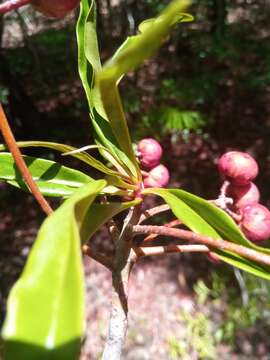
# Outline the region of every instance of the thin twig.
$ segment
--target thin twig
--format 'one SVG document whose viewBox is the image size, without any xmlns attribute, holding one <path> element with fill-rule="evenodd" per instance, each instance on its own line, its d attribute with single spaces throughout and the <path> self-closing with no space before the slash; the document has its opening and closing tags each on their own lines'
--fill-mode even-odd
<svg viewBox="0 0 270 360">
<path fill-rule="evenodd" d="M 146 220 L 147 220 L 152 217 L 160 213 L 170 210 L 170 208 L 167 204 L 163 204 L 163 205 L 158 206 L 144 211 L 139 220 L 138 224 L 140 224 Z"/>
<path fill-rule="evenodd" d="M 0 5 L 0 14 L 4 14 L 8 12 L 28 4 L 31 4 L 32 2 L 32 0 L 8 0 L 1 4 Z"/>
<path fill-rule="evenodd" d="M 154 240 L 154 239 L 160 235 L 157 234 L 151 234 L 147 236 L 143 239 L 142 243 L 147 243 Z M 181 224 L 181 221 L 177 219 L 171 221 L 170 222 L 163 225 L 163 226 L 170 227 L 170 228 L 173 227 L 177 226 Z"/>
<path fill-rule="evenodd" d="M 225 198 L 226 196 L 227 191 L 230 183 L 228 180 L 225 180 L 222 185 L 220 191 L 220 192 L 219 198 Z"/>
<path fill-rule="evenodd" d="M 141 216 L 138 224 L 140 224 L 154 216 L 160 213 L 167 211 L 171 210 L 170 209 L 169 205 L 165 204 L 149 209 L 145 210 Z M 209 202 L 222 209 L 226 211 L 227 211 L 227 204 L 232 204 L 232 200 L 231 198 L 227 198 L 224 192 L 226 192 L 226 188 L 228 185 L 226 181 L 225 181 L 222 187 L 221 194 L 218 199 L 210 200 L 208 200 Z M 229 212 L 228 212 L 235 220 L 239 221 L 239 217 L 236 216 L 238 215 L 233 213 Z"/>
<path fill-rule="evenodd" d="M 198 234 L 186 230 L 170 228 L 162 226 L 140 225 L 134 225 L 133 228 L 133 234 L 150 234 L 154 233 L 156 234 L 178 238 L 184 240 L 201 243 L 211 247 L 235 253 L 239 255 L 257 262 L 270 266 L 270 256 L 268 255 L 240 245 L 230 242 L 226 240 L 218 239 L 211 238 L 211 237 Z"/>
<path fill-rule="evenodd" d="M 113 265 L 113 261 L 112 258 L 104 255 L 99 254 L 92 249 L 91 248 L 91 247 L 87 245 L 83 245 L 82 249 L 84 254 L 90 257 L 100 263 L 106 267 L 110 270 L 112 270 Z"/>
<path fill-rule="evenodd" d="M 137 256 L 137 258 L 145 257 L 147 256 L 160 255 L 172 253 L 196 252 L 209 252 L 209 248 L 207 246 L 203 245 L 175 245 L 171 244 L 171 245 L 164 246 L 144 247 L 137 247 L 133 248 L 133 249 Z"/>
<path fill-rule="evenodd" d="M 51 214 L 53 211 L 46 199 L 42 195 L 37 185 L 33 179 L 31 174 L 16 143 L 14 136 L 11 130 L 7 119 L 4 112 L 2 105 L 0 103 L 0 129 L 8 148 L 9 149 L 20 172 L 25 181 L 33 195 L 43 210 L 47 215 Z"/>
</svg>

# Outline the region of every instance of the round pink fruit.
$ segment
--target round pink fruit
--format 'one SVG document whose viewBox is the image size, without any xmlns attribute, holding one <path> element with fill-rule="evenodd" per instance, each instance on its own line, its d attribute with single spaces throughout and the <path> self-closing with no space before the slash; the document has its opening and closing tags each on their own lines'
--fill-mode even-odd
<svg viewBox="0 0 270 360">
<path fill-rule="evenodd" d="M 220 173 L 233 183 L 237 185 L 246 185 L 256 177 L 258 173 L 258 166 L 255 160 L 247 153 L 235 151 L 225 153 L 218 161 L 218 166 Z"/>
<path fill-rule="evenodd" d="M 243 232 L 247 237 L 250 240 L 254 242 L 266 240 L 266 239 L 270 238 L 270 213 L 267 208 L 260 204 L 251 204 L 241 208 L 242 219 L 240 223 L 240 227 Z"/>
<path fill-rule="evenodd" d="M 164 165 L 160 164 L 151 170 L 148 174 L 148 175 L 144 180 L 144 186 L 145 188 L 156 187 L 160 187 L 158 188 L 164 187 L 168 184 L 170 177 L 169 171 L 168 170 Z"/>
<path fill-rule="evenodd" d="M 142 140 L 138 143 L 137 149 L 139 158 L 142 166 L 148 169 L 151 169 L 158 165 L 162 156 L 162 148 L 160 144 L 154 139 L 150 138 L 146 138 Z"/>
<path fill-rule="evenodd" d="M 79 5 L 80 1 L 81 0 L 33 0 L 32 4 L 35 9 L 47 16 L 59 18 L 66 16 L 67 14 L 73 10 Z"/>
<path fill-rule="evenodd" d="M 235 208 L 239 209 L 246 206 L 254 203 L 258 203 L 260 199 L 260 193 L 256 185 L 252 182 L 249 183 L 249 184 L 242 186 L 232 184 L 232 183 L 228 186 L 227 193 L 228 196 L 233 198 L 234 200 L 234 204 Z"/>
</svg>

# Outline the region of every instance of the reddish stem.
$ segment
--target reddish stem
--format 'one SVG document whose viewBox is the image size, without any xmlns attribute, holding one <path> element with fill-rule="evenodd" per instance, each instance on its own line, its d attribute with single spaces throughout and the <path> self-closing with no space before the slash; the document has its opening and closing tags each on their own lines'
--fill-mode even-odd
<svg viewBox="0 0 270 360">
<path fill-rule="evenodd" d="M 170 209 L 169 205 L 165 204 L 158 206 L 144 211 L 140 218 L 138 223 L 140 224 L 146 220 L 160 213 L 170 210 Z"/>
<path fill-rule="evenodd" d="M 8 0 L 1 4 L 0 5 L 0 14 L 4 14 L 8 12 L 19 8 L 25 5 L 33 3 L 32 2 L 32 0 Z"/>
<path fill-rule="evenodd" d="M 260 263 L 270 266 L 270 256 L 264 253 L 259 252 L 241 245 L 238 245 L 229 241 L 220 239 L 216 239 L 206 236 L 194 233 L 190 231 L 179 229 L 169 228 L 164 226 L 142 225 L 135 225 L 132 229 L 134 235 L 137 234 L 152 234 L 152 233 L 160 235 L 169 236 L 189 241 L 194 242 L 202 243 L 213 248 L 217 248 L 217 249 L 231 252 Z"/>
<path fill-rule="evenodd" d="M 13 134 L 11 130 L 1 104 L 0 105 L 0 129 L 8 148 L 13 156 L 14 160 L 26 183 L 37 201 L 46 214 L 48 215 L 54 211 L 52 209 L 46 200 L 41 193 L 38 187 L 33 179 L 31 174 L 27 167 L 27 166 L 17 145 Z"/>
<path fill-rule="evenodd" d="M 177 219 L 175 219 L 170 222 L 163 225 L 163 226 L 168 227 L 170 228 L 175 227 L 181 224 L 181 221 Z M 160 235 L 157 234 L 152 234 L 148 235 L 145 239 L 144 237 L 143 243 L 147 243 L 154 240 L 154 239 Z"/>
</svg>

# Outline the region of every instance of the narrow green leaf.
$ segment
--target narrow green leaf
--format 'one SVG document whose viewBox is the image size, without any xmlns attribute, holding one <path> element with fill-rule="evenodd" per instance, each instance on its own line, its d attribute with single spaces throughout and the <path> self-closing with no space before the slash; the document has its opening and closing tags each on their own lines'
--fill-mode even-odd
<svg viewBox="0 0 270 360">
<path fill-rule="evenodd" d="M 177 25 L 177 24 L 186 22 L 190 22 L 194 21 L 194 17 L 190 14 L 186 13 L 180 13 L 176 15 L 175 16 L 171 22 L 171 26 Z M 140 33 L 142 33 L 149 29 L 155 23 L 159 21 L 162 16 L 155 18 L 151 18 L 143 21 L 143 22 L 139 24 L 138 29 Z"/>
<path fill-rule="evenodd" d="M 78 188 L 67 187 L 69 186 L 61 185 L 61 186 L 46 182 L 47 181 L 36 181 L 36 184 L 38 187 L 43 196 L 50 197 L 60 197 L 67 198 L 71 196 L 77 189 Z M 26 192 L 30 192 L 26 184 L 21 180 L 15 181 L 11 180 L 9 181 L 5 181 L 9 184 Z"/>
<path fill-rule="evenodd" d="M 23 156 L 27 166 L 40 191 L 44 196 L 57 197 L 69 197 L 80 187 L 94 180 L 93 178 L 79 171 L 64 166 L 49 160 L 35 158 L 28 156 Z M 12 156 L 10 153 L 0 153 L 0 180 L 8 183 L 23 190 L 28 192 L 29 190 L 22 177 L 21 173 L 17 168 Z M 102 190 L 102 193 L 111 196 L 126 196 L 131 195 L 130 192 L 136 190 L 136 186 L 125 182 L 121 178 L 114 176 L 107 176 L 106 181 L 109 185 Z"/>
<path fill-rule="evenodd" d="M 20 148 L 35 147 L 42 147 L 52 149 L 58 151 L 62 153 L 71 152 L 78 149 L 74 147 L 69 145 L 58 143 L 43 141 L 20 141 L 22 142 L 17 142 L 17 144 Z M 73 153 L 70 155 L 78 159 L 103 173 L 110 175 L 121 176 L 117 172 L 110 169 L 102 163 L 87 153 L 85 152 L 81 152 L 77 153 Z M 7 146 L 3 145 L 0 145 L 0 151 L 5 150 Z"/>
<path fill-rule="evenodd" d="M 109 184 L 123 189 L 136 190 L 139 188 L 137 187 L 139 186 L 128 183 L 122 179 L 118 177 L 114 176 L 107 175 L 105 178 L 105 179 L 108 183 Z"/>
<path fill-rule="evenodd" d="M 76 29 L 77 33 L 78 55 L 78 65 L 80 77 L 85 90 L 88 102 L 90 104 L 92 103 L 91 98 L 91 88 L 93 80 L 93 74 L 94 76 L 93 67 L 88 62 L 85 53 L 85 25 L 90 12 L 94 5 L 94 1 L 81 0 L 80 7 L 80 14 L 77 23 L 77 27 Z M 93 41 L 93 45 L 96 43 Z M 96 51 L 93 52 L 96 54 Z M 96 36 L 93 37 L 96 38 Z"/>
<path fill-rule="evenodd" d="M 132 165 L 131 172 L 132 170 L 133 175 L 136 175 L 140 176 L 140 172 L 136 158 L 133 149 L 129 131 L 122 104 L 116 82 L 112 79 L 105 78 L 107 79 L 99 82 L 99 86 L 101 93 L 103 105 L 113 131 L 114 136 L 119 144 L 120 149 L 126 154 L 130 161 Z M 136 171 L 134 174 L 134 167 Z"/>
<path fill-rule="evenodd" d="M 172 24 L 176 21 L 178 14 L 182 12 L 189 5 L 189 1 L 185 0 L 176 0 L 169 4 L 160 16 L 156 18 L 155 22 L 141 34 L 131 37 L 116 53 L 105 65 L 102 70 L 98 75 L 99 81 L 113 81 L 117 82 L 120 77 L 129 71 L 133 70 L 143 63 L 143 61 L 150 57 L 160 47 L 164 40 L 169 34 L 172 28 Z"/>
<path fill-rule="evenodd" d="M 91 1 L 91 4 L 87 15 L 85 19 L 84 28 L 84 47 L 85 55 L 88 61 L 91 65 L 93 69 L 93 73 L 95 74 L 99 71 L 101 70 L 101 63 L 99 50 L 98 46 L 98 42 L 96 30 L 96 6 L 95 1 Z"/>
<path fill-rule="evenodd" d="M 137 176 L 137 168 L 134 164 L 125 153 L 125 152 L 121 150 L 119 145 L 112 131 L 110 124 L 103 118 L 97 112 L 95 108 L 94 110 L 95 118 L 92 118 L 92 122 L 97 135 L 96 138 L 96 143 L 100 143 L 110 150 L 115 156 L 126 171 L 131 177 L 136 180 Z M 107 159 L 107 153 L 101 150 L 100 152 L 103 157 Z"/>
<path fill-rule="evenodd" d="M 4 325 L 2 335 L 5 341 L 6 354 L 5 359 L 10 360 L 18 359 L 23 360 L 58 359 L 73 360 L 77 358 L 80 344 L 80 340 L 84 330 L 84 295 L 83 272 L 81 254 L 80 229 L 88 209 L 98 193 L 104 188 L 106 182 L 101 180 L 92 182 L 79 189 L 71 198 L 67 200 L 52 214 L 46 219 L 40 230 L 36 241 L 31 251 L 22 275 L 13 288 L 8 298 L 7 315 Z"/>
<path fill-rule="evenodd" d="M 125 116 L 121 100 L 117 86 L 120 78 L 129 71 L 134 69 L 140 65 L 143 61 L 151 56 L 160 46 L 165 38 L 169 33 L 173 24 L 176 20 L 177 14 L 188 6 L 188 1 L 184 0 L 183 1 L 177 0 L 167 7 L 166 9 L 149 28 L 139 35 L 131 37 L 118 49 L 114 55 L 97 74 L 97 87 L 99 88 L 103 106 L 104 109 L 111 126 L 114 135 L 121 148 L 135 166 L 138 178 L 141 179 L 141 174 L 135 157 Z"/>
<path fill-rule="evenodd" d="M 170 192 L 179 198 L 191 207 L 195 211 L 217 231 L 223 238 L 236 243 L 253 249 L 270 255 L 270 249 L 259 246 L 257 246 L 246 238 L 234 221 L 227 213 L 202 198 L 199 197 L 182 190 L 171 189 Z"/>
<path fill-rule="evenodd" d="M 235 230 L 231 223 L 227 221 L 228 219 L 221 216 L 220 218 L 220 213 L 213 211 L 209 218 L 209 213 L 207 213 L 212 205 L 208 208 L 205 203 L 206 208 L 198 206 L 198 204 L 202 199 L 199 198 L 185 192 L 186 196 L 184 196 L 182 190 L 172 189 L 162 189 L 150 188 L 143 191 L 144 194 L 155 194 L 163 198 L 164 200 L 170 207 L 175 216 L 185 225 L 193 231 L 193 232 L 211 237 L 215 239 L 219 239 L 223 237 L 225 227 L 227 226 L 231 227 L 232 233 L 238 238 L 227 238 L 225 240 L 237 242 L 241 233 Z M 231 265 L 235 266 L 252 274 L 270 280 L 270 268 L 250 260 L 231 252 L 214 249 L 211 249 L 217 254 L 219 258 Z M 263 252 L 260 248 L 256 250 Z M 221 223 L 225 220 L 225 224 Z M 242 243 L 243 246 L 248 246 Z M 194 205 L 195 202 L 197 206 Z"/>
<path fill-rule="evenodd" d="M 220 258 L 219 259 L 231 265 L 241 269 L 242 270 L 246 271 L 254 275 L 262 278 L 266 280 L 270 280 L 270 271 L 269 267 L 265 266 L 263 266 L 255 262 L 237 255 L 236 254 L 228 253 L 228 251 L 224 257 L 224 252 L 219 251 L 215 251 L 216 255 Z"/>
<path fill-rule="evenodd" d="M 122 197 L 131 196 L 134 194 L 129 190 L 127 190 L 121 189 L 112 185 L 108 185 L 102 190 L 101 194 L 107 195 L 110 196 L 120 196 Z"/>
<path fill-rule="evenodd" d="M 125 153 L 125 149 L 122 149 L 113 133 L 103 106 L 100 94 L 100 89 L 95 84 L 94 80 L 97 73 L 101 70 L 101 66 L 96 29 L 96 7 L 94 1 L 86 0 L 81 0 L 80 15 L 77 24 L 77 34 L 79 63 L 79 72 L 87 97 L 90 111 L 90 115 L 96 134 L 96 140 L 109 149 L 115 156 L 121 165 L 124 165 L 130 174 L 136 177 L 138 170 L 134 163 L 136 160 L 133 153 L 131 161 Z M 103 156 L 107 154 L 101 150 L 100 152 Z"/>
<path fill-rule="evenodd" d="M 24 156 L 25 162 L 33 178 L 36 182 L 43 195 L 48 196 L 70 196 L 78 188 L 94 180 L 89 176 L 79 171 L 63 166 L 56 162 L 43 159 L 40 159 L 28 156 Z M 20 172 L 17 168 L 11 153 L 0 153 L 0 181 L 5 181 L 28 192 L 28 188 L 25 183 Z"/>
</svg>

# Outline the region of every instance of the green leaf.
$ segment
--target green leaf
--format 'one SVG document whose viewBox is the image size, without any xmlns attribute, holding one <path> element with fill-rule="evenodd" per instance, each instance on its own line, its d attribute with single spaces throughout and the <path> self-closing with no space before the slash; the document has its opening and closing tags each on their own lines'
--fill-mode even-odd
<svg viewBox="0 0 270 360">
<path fill-rule="evenodd" d="M 140 203 L 141 199 L 137 199 L 127 202 L 113 202 L 105 204 L 99 204 L 93 203 L 89 209 L 85 217 L 82 227 L 81 232 L 81 236 L 82 242 L 88 241 L 94 234 L 100 226 L 104 224 L 117 214 L 134 206 Z M 91 221 L 94 217 L 95 221 Z"/>
<path fill-rule="evenodd" d="M 176 195 L 174 194 L 172 189 L 158 189 L 154 188 L 150 189 L 144 190 L 144 193 L 150 193 L 155 194 L 162 197 L 165 201 L 170 207 L 175 216 L 179 219 L 189 228 L 194 232 L 200 234 L 210 236 L 214 238 L 221 238 L 217 231 L 202 218 L 200 214 L 195 211 L 188 205 L 183 201 Z"/>
<path fill-rule="evenodd" d="M 97 112 L 95 108 L 94 110 L 95 118 L 92 118 L 92 122 L 97 135 L 96 137 L 96 141 L 98 144 L 100 143 L 110 150 L 115 156 L 118 160 L 119 163 L 123 166 L 126 171 L 133 179 L 137 180 L 137 172 L 136 167 L 132 161 L 128 157 L 120 148 L 120 146 L 117 141 L 113 133 L 110 125 L 108 121 L 103 118 Z M 108 160 L 107 153 L 101 150 L 100 152 L 103 157 Z"/>
<path fill-rule="evenodd" d="M 74 157 L 93 167 L 102 172 L 106 174 L 110 184 L 118 186 L 125 189 L 136 189 L 137 187 L 136 185 L 125 182 L 127 180 L 124 175 L 122 180 L 122 174 L 113 170 L 112 170 L 85 152 L 80 152 L 78 153 L 71 153 L 70 156 Z M 18 147 L 22 148 L 33 147 L 41 147 L 48 148 L 59 151 L 64 154 L 71 151 L 72 152 L 78 149 L 68 145 L 58 143 L 42 141 L 23 141 L 21 142 L 17 142 Z M 0 151 L 5 150 L 6 146 L 0 144 Z M 107 155 L 109 153 L 106 151 Z"/>
<path fill-rule="evenodd" d="M 94 1 L 86 0 L 81 0 L 80 15 L 77 24 L 77 33 L 79 65 L 79 72 L 87 96 L 90 112 L 90 116 L 96 133 L 95 135 L 96 141 L 108 148 L 115 156 L 121 165 L 125 166 L 129 174 L 136 177 L 138 172 L 138 166 L 136 165 L 136 161 L 133 151 L 131 154 L 130 150 L 125 154 L 126 148 L 122 149 L 117 140 L 117 137 L 113 133 L 103 106 L 100 94 L 100 89 L 95 84 L 95 79 L 96 75 L 101 69 L 100 57 L 99 53 L 97 36 L 96 31 L 96 7 Z M 101 150 L 100 152 L 103 156 L 108 154 Z"/>
<path fill-rule="evenodd" d="M 182 190 L 178 190 L 172 189 L 170 192 L 179 198 L 187 204 L 195 211 L 217 231 L 223 238 L 236 243 L 270 255 L 270 249 L 264 247 L 258 246 L 248 240 L 245 236 L 241 231 L 232 218 L 225 212 L 202 198 L 199 197 Z"/>
<path fill-rule="evenodd" d="M 221 210 L 217 208 L 217 213 L 215 210 L 212 212 L 213 205 L 207 203 L 207 201 L 181 190 L 175 189 L 162 189 L 150 188 L 143 191 L 144 194 L 155 194 L 163 198 L 164 200 L 170 207 L 175 216 L 185 225 L 194 232 L 203 235 L 209 236 L 215 239 L 219 239 L 223 238 L 225 229 L 229 226 L 229 231 L 233 237 L 225 238 L 228 241 L 239 243 L 244 246 L 249 247 L 249 242 L 243 244 L 243 238 L 240 243 L 240 237 L 242 238 L 242 235 L 239 229 L 228 220 L 227 215 Z M 235 253 L 214 249 L 210 249 L 217 254 L 220 259 L 232 265 L 268 280 L 270 280 L 270 267 L 265 266 L 245 258 Z M 257 247 L 257 251 L 265 252 L 265 248 L 262 249 Z"/>
<path fill-rule="evenodd" d="M 99 88 L 103 107 L 111 126 L 114 135 L 120 147 L 136 167 L 138 179 L 141 179 L 141 174 L 135 157 L 125 116 L 121 100 L 118 89 L 118 83 L 122 76 L 129 71 L 134 69 L 141 65 L 143 61 L 151 56 L 160 46 L 165 38 L 170 32 L 172 25 L 176 21 L 177 14 L 183 10 L 188 5 L 188 1 L 180 1 L 178 0 L 169 5 L 166 9 L 149 28 L 145 30 L 142 34 L 128 38 L 122 46 L 118 49 L 114 55 L 97 74 L 97 87 Z"/>
<path fill-rule="evenodd" d="M 187 13 L 180 13 L 176 15 L 175 16 L 171 22 L 171 26 L 173 26 L 177 24 L 186 22 L 190 22 L 194 21 L 194 17 L 191 14 Z M 158 18 L 152 18 L 145 20 L 141 23 L 139 24 L 138 29 L 140 33 L 142 33 L 149 29 L 153 26 L 153 24 L 159 21 L 160 21 L 160 17 L 156 17 Z"/>
<path fill-rule="evenodd" d="M 140 177 L 140 172 L 136 158 L 134 153 L 127 123 L 122 105 L 121 99 L 119 93 L 117 86 L 114 80 L 107 79 L 98 83 L 101 93 L 103 105 L 110 123 L 114 135 L 120 148 L 130 161 L 128 165 L 132 175 Z"/>
<path fill-rule="evenodd" d="M 139 186 L 131 184 L 126 182 L 120 178 L 115 176 L 111 176 L 107 175 L 105 178 L 108 184 L 124 189 L 135 190 L 137 190 Z"/>
<path fill-rule="evenodd" d="M 78 65 L 80 77 L 85 90 L 89 105 L 90 105 L 90 111 L 92 108 L 92 98 L 91 89 L 93 84 L 94 74 L 94 69 L 99 69 L 101 66 L 96 32 L 95 5 L 94 1 L 85 0 L 81 0 L 80 7 L 80 14 L 77 23 L 76 31 L 77 33 L 78 55 Z M 87 60 L 85 47 L 86 39 L 90 42 L 87 45 L 87 50 L 88 58 Z M 89 31 L 92 34 L 89 38 Z"/>
<path fill-rule="evenodd" d="M 33 147 L 42 147 L 51 149 L 56 150 L 62 153 L 71 152 L 78 149 L 74 147 L 69 145 L 58 143 L 43 141 L 20 141 L 22 142 L 17 142 L 18 147 L 22 148 Z M 110 169 L 102 163 L 87 153 L 83 151 L 84 152 L 74 153 L 69 154 L 103 173 L 110 175 L 120 176 L 120 174 Z M 6 145 L 0 145 L 0 151 L 6 149 Z"/>
<path fill-rule="evenodd" d="M 172 2 L 154 22 L 151 27 L 149 27 L 141 34 L 129 38 L 106 64 L 98 75 L 98 79 L 100 82 L 104 81 L 113 82 L 113 81 L 117 82 L 120 77 L 129 71 L 133 70 L 143 63 L 143 61 L 149 58 L 162 44 L 165 38 L 168 36 L 172 29 L 172 24 L 178 22 L 177 17 L 189 4 L 189 1 L 185 0 L 177 0 Z"/>
<path fill-rule="evenodd" d="M 24 360 L 57 359 L 73 360 L 77 358 L 80 344 L 80 340 L 84 330 L 84 295 L 83 272 L 81 253 L 80 228 L 89 207 L 97 195 L 106 185 L 105 180 L 91 182 L 78 190 L 71 198 L 67 200 L 52 214 L 46 219 L 40 230 L 36 241 L 32 249 L 21 277 L 12 289 L 8 299 L 7 314 L 4 325 L 2 335 L 5 341 L 6 359 L 11 360 L 17 359 Z"/>
<path fill-rule="evenodd" d="M 46 196 L 69 196 L 74 193 L 76 189 L 94 180 L 93 179 L 80 171 L 63 166 L 58 163 L 44 159 L 40 159 L 28 156 L 24 156 L 24 160 L 33 178 L 37 184 L 42 194 Z M 5 181 L 28 192 L 28 188 L 24 181 L 20 172 L 17 168 L 11 153 L 0 153 L 0 181 Z"/>
</svg>

